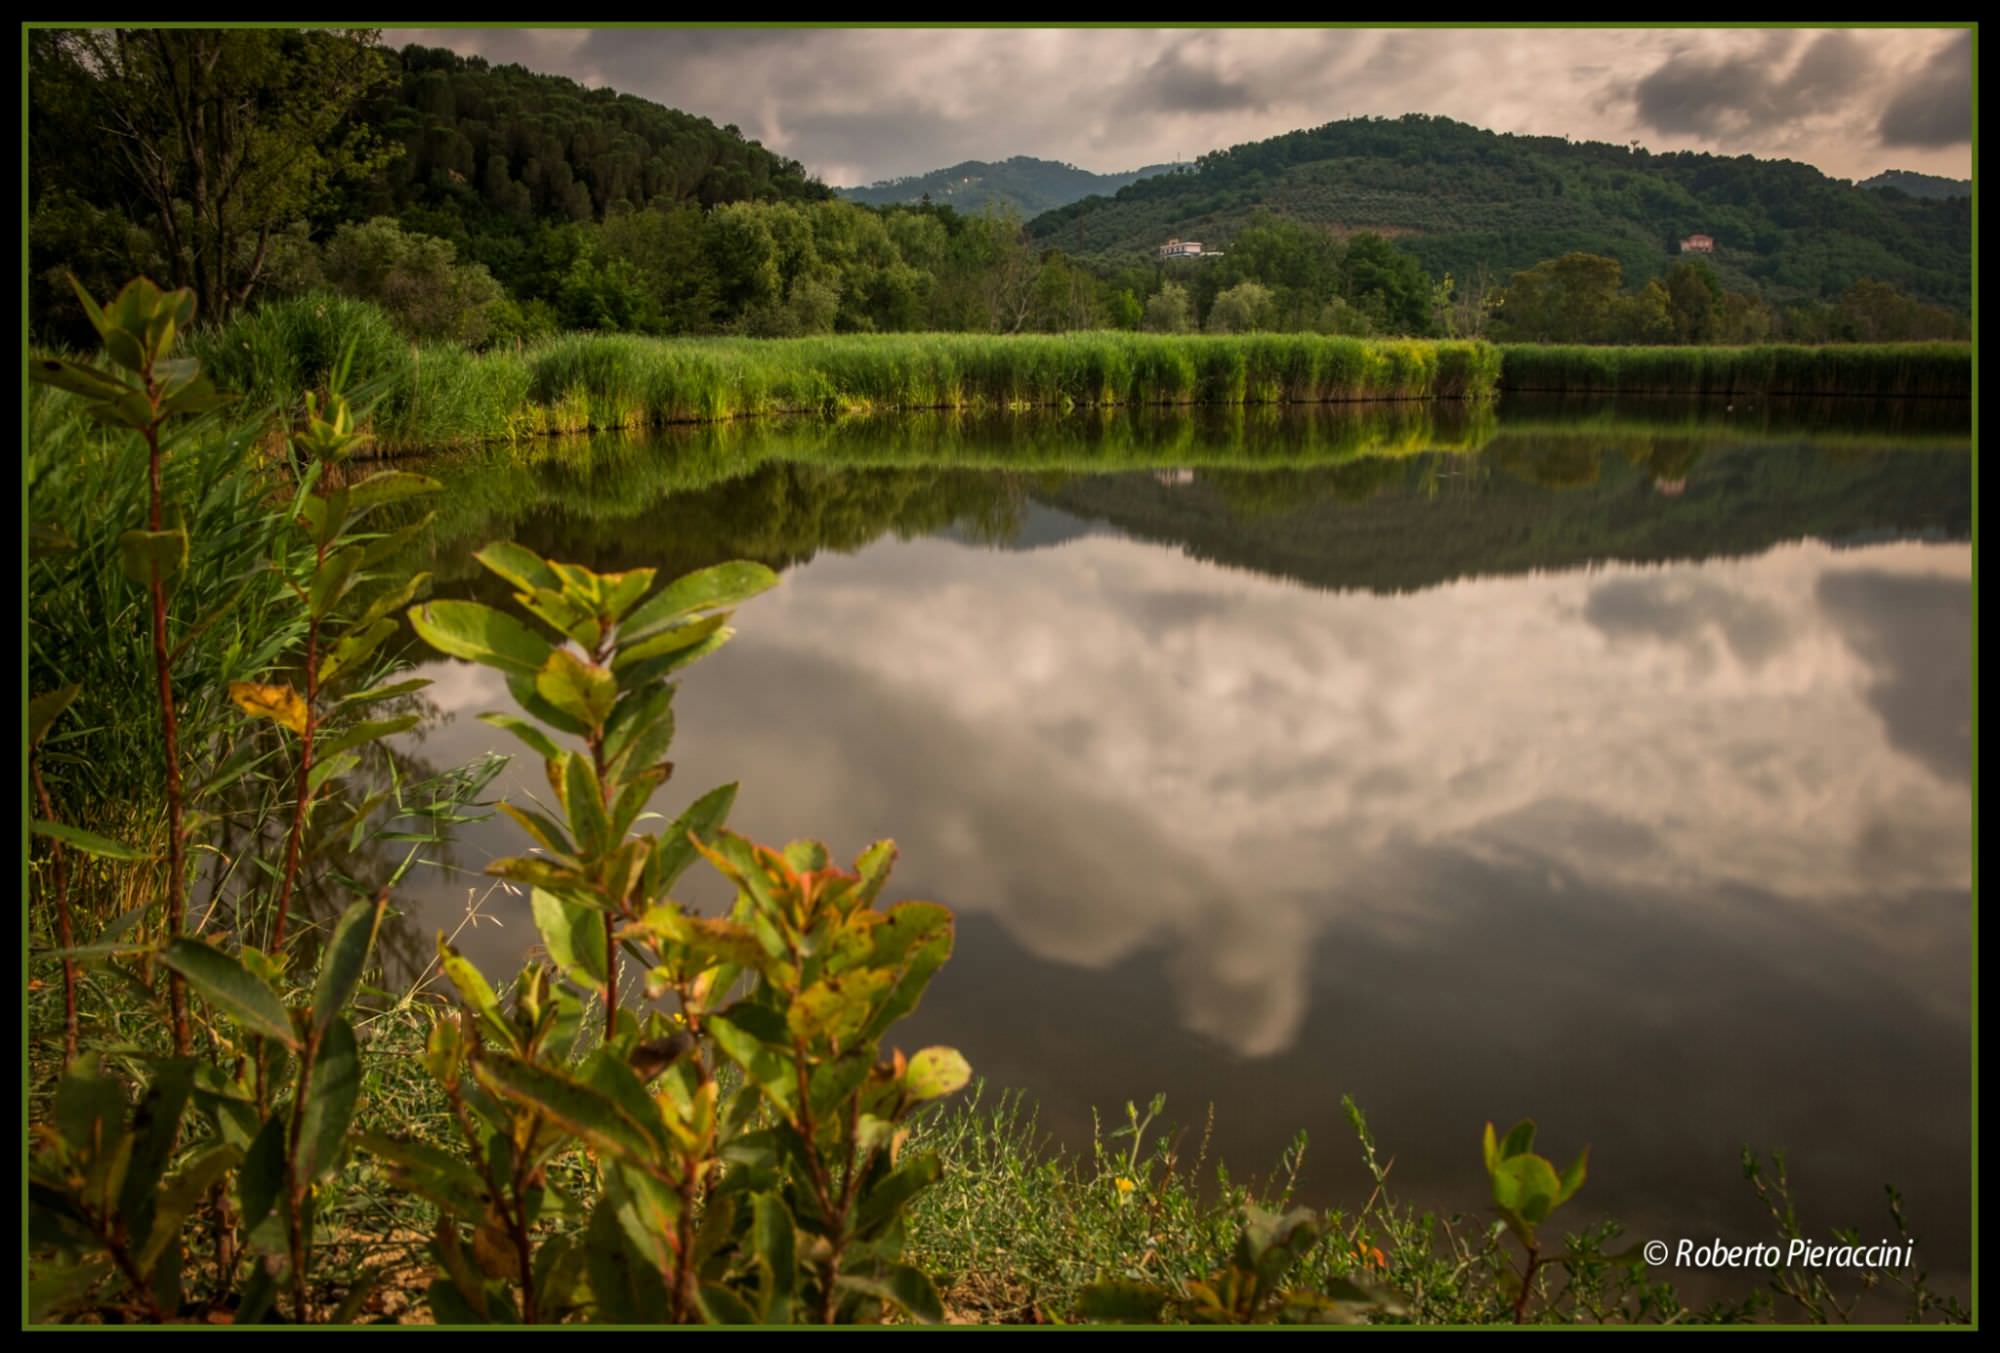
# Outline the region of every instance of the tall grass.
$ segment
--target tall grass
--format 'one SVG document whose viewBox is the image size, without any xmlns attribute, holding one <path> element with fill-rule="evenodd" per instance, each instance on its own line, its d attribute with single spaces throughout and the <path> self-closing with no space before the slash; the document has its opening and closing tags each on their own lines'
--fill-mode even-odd
<svg viewBox="0 0 2000 1353">
<path fill-rule="evenodd" d="M 1971 391 L 1971 351 L 1967 343 L 1923 343 L 1812 346 L 1772 345 L 1749 347 L 1620 347 L 1569 345 L 1502 345 L 1498 386 L 1507 391 L 1626 394 L 1858 396 L 1880 398 L 1969 398 Z"/>
<path fill-rule="evenodd" d="M 1486 343 L 1364 340 L 1316 335 L 1174 336 L 1111 332 L 1010 336 L 966 334 L 855 335 L 794 339 L 659 339 L 617 334 L 566 334 L 528 346 L 473 353 L 449 344 L 413 345 L 397 337 L 380 311 L 362 302 L 319 293 L 268 305 L 194 340 L 194 350 L 224 384 L 261 406 L 323 384 L 350 334 L 356 343 L 354 378 L 378 391 L 373 428 L 379 451 L 399 451 L 469 445 L 517 437 L 724 421 L 758 415 L 1210 404 L 1260 404 L 1481 398 L 1493 392 L 1499 371 L 1498 351 Z"/>
</svg>

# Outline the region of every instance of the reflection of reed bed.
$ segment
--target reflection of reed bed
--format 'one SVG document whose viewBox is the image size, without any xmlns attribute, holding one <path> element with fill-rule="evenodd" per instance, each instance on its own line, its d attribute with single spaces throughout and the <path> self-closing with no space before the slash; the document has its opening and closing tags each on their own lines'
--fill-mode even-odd
<svg viewBox="0 0 2000 1353">
<path fill-rule="evenodd" d="M 959 412 L 748 420 L 546 439 L 436 456 L 420 466 L 451 484 L 436 506 L 440 541 L 468 538 L 528 512 L 554 512 L 590 522 L 640 517 L 670 495 L 701 492 L 779 464 L 837 470 L 900 469 L 919 471 L 1098 473 L 1167 468 L 1233 468 L 1325 466 L 1432 451 L 1473 452 L 1490 440 L 1496 427 L 1490 401 L 1441 403 L 1389 402 L 1306 408 L 1280 406 L 1209 409 L 1096 408 L 1058 415 L 1047 411 Z"/>
<path fill-rule="evenodd" d="M 1970 401 L 1939 399 L 1731 396 L 1685 397 L 1667 396 L 1514 392 L 1502 396 L 1497 408 L 1500 431 L 1514 435 L 1696 436 L 1746 444 L 1807 439 L 1822 445 L 1855 443 L 1878 449 L 1970 450 Z"/>
<path fill-rule="evenodd" d="M 1968 343 L 1818 345 L 1767 345 L 1751 347 L 1623 347 L 1568 345 L 1502 345 L 1499 387 L 1505 391 L 1693 395 L 1788 395 L 1881 398 L 1970 398 L 1972 357 Z"/>
</svg>

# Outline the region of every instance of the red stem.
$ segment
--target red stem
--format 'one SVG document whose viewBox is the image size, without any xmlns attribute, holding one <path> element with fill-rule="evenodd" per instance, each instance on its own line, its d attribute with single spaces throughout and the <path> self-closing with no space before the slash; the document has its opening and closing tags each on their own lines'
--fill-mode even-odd
<svg viewBox="0 0 2000 1353">
<path fill-rule="evenodd" d="M 316 724 L 318 616 L 309 616 L 305 679 L 305 723 L 301 738 L 301 750 L 295 810 L 288 836 L 286 863 L 282 878 L 271 948 L 274 954 L 282 948 L 289 908 L 299 867 L 304 827 L 311 800 L 310 775 L 312 767 Z M 315 575 L 324 563 L 326 546 L 321 542 L 316 555 Z"/>
<path fill-rule="evenodd" d="M 170 870 L 168 904 L 168 937 L 179 937 L 184 924 L 184 858 L 182 790 L 178 751 L 177 715 L 171 685 L 171 661 L 167 638 L 167 603 L 165 582 L 156 573 L 151 582 L 152 636 L 159 701 L 162 709 L 169 837 Z M 156 532 L 162 530 L 161 451 L 157 421 L 144 429 L 149 451 L 149 530 Z M 187 1056 L 191 1047 L 184 979 L 176 972 L 169 972 L 169 985 L 173 1036 L 176 1055 Z M 147 374 L 148 391 L 153 394 L 151 376 Z"/>
</svg>

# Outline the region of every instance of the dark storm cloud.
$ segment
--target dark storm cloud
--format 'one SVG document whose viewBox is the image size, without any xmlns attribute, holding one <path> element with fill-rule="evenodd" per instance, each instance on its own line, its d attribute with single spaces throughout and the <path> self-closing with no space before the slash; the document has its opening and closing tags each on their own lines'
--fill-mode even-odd
<svg viewBox="0 0 2000 1353">
<path fill-rule="evenodd" d="M 1181 113 L 1194 114 L 1264 109 L 1269 101 L 1243 80 L 1224 77 L 1209 63 L 1190 58 L 1194 43 L 1186 43 L 1161 55 L 1130 88 L 1128 104 L 1135 108 L 1170 114 Z"/>
<path fill-rule="evenodd" d="M 1767 34 L 1758 49 L 1731 55 L 1679 52 L 1639 82 L 1634 94 L 1640 120 L 1656 130 L 1704 135 L 1769 131 L 1819 112 L 1834 101 L 1851 95 L 1874 75 L 1874 63 L 1864 45 L 1849 32 L 1831 31 L 1802 42 L 1801 35 L 1782 32 Z M 1794 61 L 1791 54 L 1802 46 L 1804 51 Z"/>
<path fill-rule="evenodd" d="M 1879 131 L 1884 146 L 1934 148 L 1969 144 L 1971 123 L 1971 34 L 1963 33 L 1937 54 L 1924 70 L 1912 78 L 1894 97 L 1882 116 Z"/>
</svg>

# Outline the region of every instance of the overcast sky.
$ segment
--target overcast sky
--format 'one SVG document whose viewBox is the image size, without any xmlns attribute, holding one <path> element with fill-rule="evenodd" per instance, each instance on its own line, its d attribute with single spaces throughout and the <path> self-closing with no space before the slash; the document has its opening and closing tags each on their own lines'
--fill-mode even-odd
<svg viewBox="0 0 2000 1353">
<path fill-rule="evenodd" d="M 839 186 L 1023 153 L 1112 173 L 1352 116 L 1428 112 L 1499 130 L 1803 160 L 1839 177 L 1862 178 L 1891 167 L 1962 177 L 1970 176 L 1971 41 L 1967 30 L 1065 30 L 591 29 L 391 29 L 388 42 L 433 44 L 625 91 L 736 126 Z"/>
</svg>

